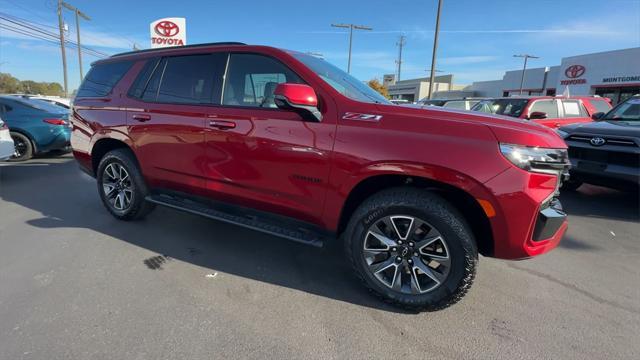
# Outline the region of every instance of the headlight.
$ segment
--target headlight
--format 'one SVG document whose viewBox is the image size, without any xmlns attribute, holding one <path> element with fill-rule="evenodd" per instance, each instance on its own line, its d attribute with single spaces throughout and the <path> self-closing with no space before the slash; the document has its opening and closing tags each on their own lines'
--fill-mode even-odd
<svg viewBox="0 0 640 360">
<path fill-rule="evenodd" d="M 566 132 L 559 129 L 555 129 L 556 132 L 561 138 L 565 139 L 569 134 Z"/>
<path fill-rule="evenodd" d="M 500 144 L 500 149 L 503 155 L 513 164 L 525 170 L 533 172 L 548 173 L 560 175 L 569 168 L 569 163 L 567 149 L 557 149 L 534 147 L 529 147 L 520 145 L 508 144 Z"/>
</svg>

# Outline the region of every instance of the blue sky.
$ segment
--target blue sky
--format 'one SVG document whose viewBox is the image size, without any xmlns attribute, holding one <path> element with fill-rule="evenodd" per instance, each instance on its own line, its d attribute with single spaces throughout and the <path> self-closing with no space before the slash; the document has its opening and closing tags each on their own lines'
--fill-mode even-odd
<svg viewBox="0 0 640 360">
<path fill-rule="evenodd" d="M 407 38 L 403 54 L 403 78 L 426 76 L 430 64 L 437 0 L 417 1 L 402 0 L 314 1 L 222 1 L 207 0 L 178 2 L 174 1 L 112 0 L 108 1 L 66 0 L 90 16 L 92 20 L 81 24 L 84 44 L 108 54 L 129 50 L 134 42 L 143 48 L 149 47 L 149 22 L 162 17 L 187 17 L 187 43 L 223 41 L 239 41 L 321 53 L 329 61 L 346 69 L 347 60 L 348 34 L 340 29 L 330 28 L 330 23 L 352 23 L 372 26 L 374 31 L 359 31 L 354 34 L 352 73 L 360 79 L 365 80 L 396 72 L 397 38 L 403 33 Z M 489 1 L 467 0 L 444 0 L 437 68 L 455 76 L 455 82 L 461 84 L 500 78 L 504 71 L 521 67 L 521 59 L 512 58 L 512 54 L 529 53 L 542 57 L 531 62 L 531 67 L 557 65 L 564 56 L 640 46 L 640 0 L 501 0 Z M 21 79 L 63 82 L 59 46 L 48 42 L 31 39 L 0 29 L 0 72 L 8 72 Z M 39 23 L 43 26 L 58 26 L 53 0 L 0 0 L 0 12 Z M 68 49 L 70 89 L 78 87 L 79 78 L 76 51 Z M 65 10 L 65 18 L 75 39 L 74 16 Z M 85 65 L 98 58 L 84 55 Z"/>
</svg>

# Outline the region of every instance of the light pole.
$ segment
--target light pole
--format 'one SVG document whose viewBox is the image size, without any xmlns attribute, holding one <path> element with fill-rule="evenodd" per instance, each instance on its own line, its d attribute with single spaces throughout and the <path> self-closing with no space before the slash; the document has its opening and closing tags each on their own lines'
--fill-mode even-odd
<svg viewBox="0 0 640 360">
<path fill-rule="evenodd" d="M 524 82 L 526 69 L 527 65 L 527 62 L 529 58 L 536 59 L 540 57 L 528 54 L 519 54 L 517 55 L 513 55 L 513 57 L 524 58 L 523 70 L 522 72 L 520 86 L 519 90 L 519 94 L 522 95 Z"/>
<path fill-rule="evenodd" d="M 83 77 L 82 56 L 80 36 L 80 28 L 79 17 L 81 17 L 89 22 L 90 18 L 75 7 L 63 1 L 62 1 L 61 5 L 75 13 L 77 38 L 78 58 L 79 62 L 80 80 L 82 83 Z"/>
<path fill-rule="evenodd" d="M 354 29 L 361 30 L 373 30 L 371 27 L 359 25 L 349 24 L 331 24 L 332 27 L 344 28 L 348 28 L 350 30 L 349 37 L 349 44 L 348 61 L 348 65 L 347 72 L 350 73 L 351 61 L 352 46 L 353 32 Z"/>
<path fill-rule="evenodd" d="M 398 60 L 396 61 L 398 66 L 397 73 L 398 73 L 397 80 L 398 81 L 402 80 L 401 79 L 401 75 L 402 57 L 402 53 L 403 47 L 406 43 L 406 38 L 404 35 L 400 35 L 399 40 L 397 44 L 399 48 Z"/>
<path fill-rule="evenodd" d="M 68 97 L 68 88 L 67 69 L 64 34 L 64 27 L 62 15 L 62 0 L 58 0 L 57 9 L 60 43 L 61 49 L 63 70 L 64 92 L 65 98 Z"/>
<path fill-rule="evenodd" d="M 432 98 L 433 86 L 434 79 L 435 75 L 436 63 L 436 59 L 438 43 L 439 34 L 440 20 L 442 4 L 442 0 L 438 0 L 438 4 L 436 21 L 433 47 L 431 67 L 429 82 L 428 97 L 430 99 Z"/>
</svg>

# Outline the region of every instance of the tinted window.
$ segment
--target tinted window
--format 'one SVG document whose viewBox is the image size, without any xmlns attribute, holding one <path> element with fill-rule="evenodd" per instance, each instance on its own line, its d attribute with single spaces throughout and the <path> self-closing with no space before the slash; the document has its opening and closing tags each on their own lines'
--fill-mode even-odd
<svg viewBox="0 0 640 360">
<path fill-rule="evenodd" d="M 605 100 L 600 99 L 598 100 L 590 100 L 591 104 L 595 107 L 596 111 L 597 112 L 601 112 L 606 113 L 611 109 L 611 105 Z"/>
<path fill-rule="evenodd" d="M 231 54 L 229 62 L 223 95 L 223 104 L 228 105 L 275 108 L 274 95 L 274 91 L 277 84 L 282 83 L 303 83 L 303 81 L 294 73 L 280 62 L 267 56 L 252 54 Z"/>
<path fill-rule="evenodd" d="M 151 59 L 147 61 L 129 90 L 127 95 L 138 98 L 141 98 L 149 80 L 154 71 L 159 63 L 160 59 Z"/>
<path fill-rule="evenodd" d="M 547 118 L 558 118 L 558 112 L 557 105 L 554 100 L 536 100 L 531 106 L 529 110 L 529 114 L 536 112 L 543 112 L 547 114 Z"/>
<path fill-rule="evenodd" d="M 131 62 L 118 62 L 116 63 L 110 63 L 94 65 L 86 76 L 76 95 L 77 98 L 88 97 L 102 97 L 108 95 L 116 84 L 128 70 L 132 64 Z"/>
<path fill-rule="evenodd" d="M 562 100 L 561 102 L 563 107 L 564 113 L 564 117 L 570 118 L 573 117 L 587 117 L 586 112 L 583 108 L 582 104 L 577 100 Z"/>
<path fill-rule="evenodd" d="M 640 98 L 634 98 L 618 105 L 605 116 L 605 119 L 609 120 L 613 120 L 640 121 Z"/>
<path fill-rule="evenodd" d="M 477 111 L 488 113 L 497 114 L 515 117 L 519 117 L 522 113 L 529 100 L 525 99 L 512 99 L 497 99 L 480 101 L 470 110 Z"/>
<path fill-rule="evenodd" d="M 143 92 L 142 99 L 148 101 L 155 101 L 157 97 L 158 89 L 165 70 L 166 63 L 166 59 L 163 59 L 156 67 L 151 78 L 147 83 L 145 90 Z"/>
<path fill-rule="evenodd" d="M 206 104 L 219 103 L 222 75 L 227 55 L 223 53 L 180 56 L 164 58 L 159 64 L 152 66 L 156 69 L 148 81 L 143 80 L 149 76 L 141 72 L 139 77 L 141 82 L 147 82 L 144 92 L 137 87 L 132 87 L 133 96 L 142 92 L 142 100 L 170 103 Z"/>
<path fill-rule="evenodd" d="M 449 101 L 444 104 L 443 107 L 447 108 L 463 110 L 467 110 L 467 105 L 466 101 L 462 100 L 460 101 Z"/>
</svg>

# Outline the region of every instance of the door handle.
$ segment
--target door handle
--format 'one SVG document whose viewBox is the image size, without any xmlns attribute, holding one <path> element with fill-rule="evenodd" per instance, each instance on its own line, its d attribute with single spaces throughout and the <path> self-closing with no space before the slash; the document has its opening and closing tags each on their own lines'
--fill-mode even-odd
<svg viewBox="0 0 640 360">
<path fill-rule="evenodd" d="M 149 121 L 151 118 L 151 116 L 150 115 L 140 114 L 134 114 L 131 119 L 141 122 Z"/>
<path fill-rule="evenodd" d="M 236 127 L 236 123 L 231 121 L 219 120 L 210 120 L 209 122 L 209 126 L 223 130 L 230 129 L 232 129 Z"/>
</svg>

